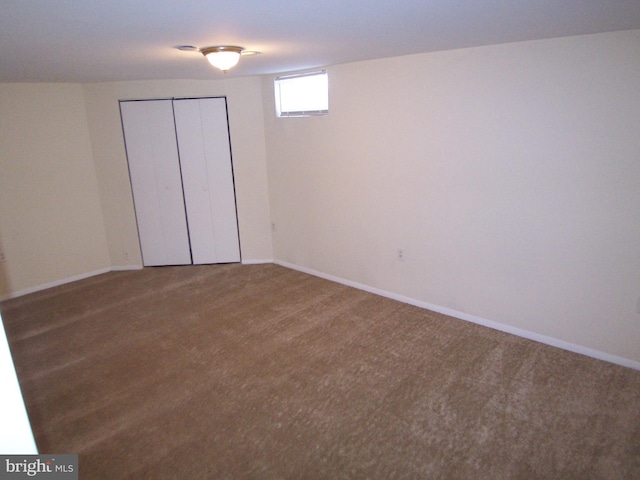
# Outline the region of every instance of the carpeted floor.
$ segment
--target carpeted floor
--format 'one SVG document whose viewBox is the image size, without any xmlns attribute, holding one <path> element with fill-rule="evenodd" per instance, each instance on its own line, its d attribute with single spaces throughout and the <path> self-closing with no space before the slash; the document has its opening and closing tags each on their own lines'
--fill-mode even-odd
<svg viewBox="0 0 640 480">
<path fill-rule="evenodd" d="M 522 339 L 270 264 L 249 266 L 233 265 L 148 268 L 140 271 L 114 272 L 3 302 L 0 306 L 39 450 L 43 453 L 79 453 L 80 479 L 443 479 L 640 479 L 640 372 Z"/>
</svg>

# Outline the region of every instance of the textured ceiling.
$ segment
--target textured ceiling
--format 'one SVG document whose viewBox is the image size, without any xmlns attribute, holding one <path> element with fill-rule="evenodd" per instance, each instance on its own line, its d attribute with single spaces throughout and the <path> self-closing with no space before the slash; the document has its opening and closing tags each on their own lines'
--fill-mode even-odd
<svg viewBox="0 0 640 480">
<path fill-rule="evenodd" d="M 276 73 L 369 59 L 510 42 L 640 28 L 640 0 L 336 0 L 310 1 L 258 0 L 172 0 L 1 0 L 0 5 L 0 82 L 83 82 L 158 79 L 208 79 Z M 244 58 L 227 74 L 214 70 L 199 53 L 178 51 L 174 47 L 180 45 L 208 46 L 222 44 L 243 46 L 248 49 L 261 51 L 262 55 Z"/>
</svg>

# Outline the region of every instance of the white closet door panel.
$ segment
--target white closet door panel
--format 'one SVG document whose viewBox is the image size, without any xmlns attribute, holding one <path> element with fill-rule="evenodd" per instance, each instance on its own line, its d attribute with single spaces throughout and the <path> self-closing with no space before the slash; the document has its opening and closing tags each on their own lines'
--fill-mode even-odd
<svg viewBox="0 0 640 480">
<path fill-rule="evenodd" d="M 188 220 L 193 260 L 195 264 L 236 262 L 240 261 L 240 255 L 235 198 L 227 118 L 226 103 L 224 98 L 174 100 L 174 109 Z"/>
<path fill-rule="evenodd" d="M 191 258 L 181 179 L 173 117 L 172 104 L 170 100 L 142 101 L 121 102 L 121 111 L 137 220 L 144 266 L 191 264 Z"/>
</svg>

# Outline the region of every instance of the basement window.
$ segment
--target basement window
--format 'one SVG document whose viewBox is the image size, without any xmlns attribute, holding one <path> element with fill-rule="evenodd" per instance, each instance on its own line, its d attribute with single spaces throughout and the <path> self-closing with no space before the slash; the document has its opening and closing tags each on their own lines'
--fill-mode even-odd
<svg viewBox="0 0 640 480">
<path fill-rule="evenodd" d="M 274 83 L 275 91 L 276 111 L 278 117 L 300 117 L 326 115 L 328 114 L 328 76 L 326 70 L 308 73 L 276 77 Z"/>
</svg>

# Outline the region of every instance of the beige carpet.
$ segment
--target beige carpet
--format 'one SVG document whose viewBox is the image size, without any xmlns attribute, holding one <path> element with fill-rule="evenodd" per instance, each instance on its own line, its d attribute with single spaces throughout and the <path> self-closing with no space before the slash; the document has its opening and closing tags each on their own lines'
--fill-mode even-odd
<svg viewBox="0 0 640 480">
<path fill-rule="evenodd" d="M 171 479 L 538 479 L 640 479 L 640 372 L 535 343 L 273 265 L 222 265 L 152 268 L 130 272 L 114 272 L 11 300 L 0 305 L 39 448 L 42 453 L 79 453 L 80 479 L 162 478 Z"/>
</svg>

